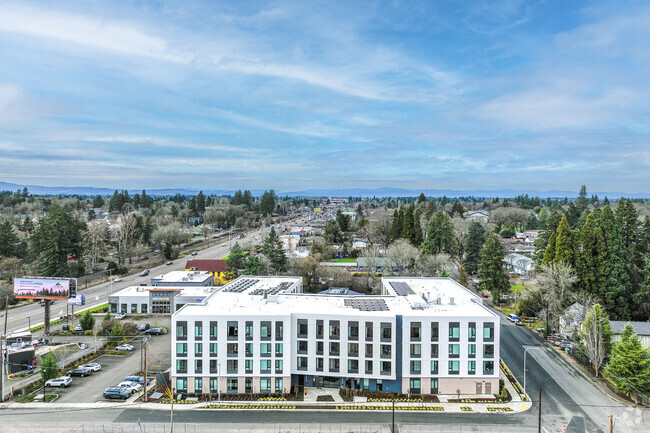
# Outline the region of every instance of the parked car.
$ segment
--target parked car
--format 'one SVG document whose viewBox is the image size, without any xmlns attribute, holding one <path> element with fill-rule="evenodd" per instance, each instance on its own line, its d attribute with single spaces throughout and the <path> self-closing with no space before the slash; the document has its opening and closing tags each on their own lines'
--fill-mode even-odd
<svg viewBox="0 0 650 433">
<path fill-rule="evenodd" d="M 150 272 L 150 270 L 148 269 L 144 269 L 139 275 L 142 277 L 147 276 Z"/>
<path fill-rule="evenodd" d="M 82 325 L 78 324 L 72 329 L 75 331 L 83 331 Z"/>
<path fill-rule="evenodd" d="M 130 381 L 124 381 L 117 385 L 120 387 L 129 389 L 133 395 L 134 393 L 141 391 L 143 387 L 144 386 L 139 383 Z"/>
<path fill-rule="evenodd" d="M 79 367 L 81 367 L 86 368 L 94 372 L 100 371 L 102 367 L 101 364 L 94 362 L 89 362 L 91 363 L 84 364 Z"/>
<path fill-rule="evenodd" d="M 83 367 L 79 367 L 77 368 L 67 372 L 65 375 L 73 377 L 71 376 L 83 377 L 88 376 L 93 372 L 88 368 Z"/>
<path fill-rule="evenodd" d="M 132 393 L 129 389 L 120 387 L 110 387 L 105 389 L 103 396 L 107 399 L 121 399 L 125 400 L 129 398 L 132 394 Z"/>
<path fill-rule="evenodd" d="M 484 298 L 489 298 L 489 295 L 485 292 L 481 292 L 481 296 Z"/>
<path fill-rule="evenodd" d="M 151 335 L 163 335 L 167 332 L 165 328 L 152 328 L 148 330 L 147 329 L 146 334 Z"/>
<path fill-rule="evenodd" d="M 166 262 L 166 265 L 172 265 L 173 263 L 173 261 L 169 260 L 171 261 Z"/>
<path fill-rule="evenodd" d="M 564 341 L 560 343 L 559 347 L 562 349 L 568 349 L 566 348 L 572 349 L 576 347 L 577 346 L 573 343 L 569 341 Z"/>
<path fill-rule="evenodd" d="M 199 253 L 197 251 L 193 251 L 191 254 L 193 256 L 195 256 Z"/>
<path fill-rule="evenodd" d="M 523 326 L 523 322 L 519 320 L 517 320 L 513 323 L 515 323 L 515 325 L 519 326 Z"/>
<path fill-rule="evenodd" d="M 519 317 L 517 315 L 513 314 L 509 314 L 505 317 L 510 321 L 513 322 L 515 322 L 519 320 Z"/>
<path fill-rule="evenodd" d="M 146 323 L 142 323 L 138 328 L 139 331 L 141 332 L 148 331 L 146 330 L 150 329 L 150 324 Z"/>
<path fill-rule="evenodd" d="M 133 351 L 134 347 L 133 345 L 129 344 L 123 344 L 116 347 L 115 346 L 115 350 L 120 351 Z"/>
<path fill-rule="evenodd" d="M 62 376 L 57 378 L 46 381 L 45 384 L 46 387 L 69 387 L 72 382 L 72 378 L 68 376 Z"/>
<path fill-rule="evenodd" d="M 128 376 L 123 380 L 126 382 L 135 382 L 141 384 L 145 383 L 144 382 L 144 377 L 140 376 Z M 147 379 L 147 384 L 150 383 L 151 379 Z"/>
<path fill-rule="evenodd" d="M 117 278 L 112 281 L 116 283 L 123 281 L 122 277 L 117 277 Z"/>
<path fill-rule="evenodd" d="M 126 313 L 118 313 L 117 315 L 116 313 L 115 319 L 117 320 L 121 320 L 125 318 L 126 317 Z"/>
</svg>

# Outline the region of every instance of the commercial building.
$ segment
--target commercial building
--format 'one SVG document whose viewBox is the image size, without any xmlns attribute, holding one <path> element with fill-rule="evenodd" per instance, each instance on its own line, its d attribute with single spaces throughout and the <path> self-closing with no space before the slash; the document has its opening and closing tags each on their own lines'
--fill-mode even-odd
<svg viewBox="0 0 650 433">
<path fill-rule="evenodd" d="M 214 286 L 214 280 L 213 276 L 210 272 L 194 270 L 192 271 L 174 271 L 152 278 L 150 283 L 154 286 L 179 286 L 186 287 L 209 286 Z"/>
<path fill-rule="evenodd" d="M 170 314 L 178 309 L 187 303 L 201 302 L 216 288 L 211 286 L 209 287 L 200 286 L 190 287 L 168 286 L 131 286 L 109 296 L 108 300 L 109 310 L 112 314 L 120 313 L 127 314 Z"/>
<path fill-rule="evenodd" d="M 241 277 L 217 290 L 200 303 L 185 305 L 172 315 L 172 382 L 180 392 L 269 393 L 289 392 L 291 386 L 348 388 L 421 394 L 492 394 L 499 391 L 499 318 L 482 304 L 482 299 L 449 278 L 383 278 L 381 296 L 367 296 L 339 289 L 319 294 L 302 294 L 302 280 L 298 277 Z"/>
<path fill-rule="evenodd" d="M 185 271 L 199 271 L 208 272 L 213 275 L 214 281 L 214 285 L 218 284 L 223 276 L 226 270 L 227 264 L 225 260 L 195 260 L 189 260 L 186 262 Z"/>
</svg>

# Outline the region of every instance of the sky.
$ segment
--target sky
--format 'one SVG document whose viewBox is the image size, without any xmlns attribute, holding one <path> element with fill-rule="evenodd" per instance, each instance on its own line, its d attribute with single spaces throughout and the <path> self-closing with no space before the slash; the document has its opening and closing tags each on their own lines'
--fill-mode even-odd
<svg viewBox="0 0 650 433">
<path fill-rule="evenodd" d="M 575 190 L 585 183 L 591 191 L 650 192 L 650 3 L 643 1 L 490 0 L 482 1 L 141 1 L 0 1 L 0 181 L 45 186 L 85 186 L 136 189 L 144 188 L 267 189 L 294 191 L 316 188 L 504 189 Z"/>
</svg>

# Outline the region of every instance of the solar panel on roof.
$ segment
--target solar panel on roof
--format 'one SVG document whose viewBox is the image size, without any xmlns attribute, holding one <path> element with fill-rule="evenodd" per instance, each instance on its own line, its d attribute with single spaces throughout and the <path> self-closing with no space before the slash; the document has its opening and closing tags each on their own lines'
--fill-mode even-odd
<svg viewBox="0 0 650 433">
<path fill-rule="evenodd" d="M 389 311 L 388 305 L 386 304 L 385 300 L 381 299 L 368 299 L 355 298 L 351 299 L 345 299 L 344 305 L 352 307 L 357 309 L 361 311 Z"/>
<path fill-rule="evenodd" d="M 391 287 L 393 288 L 398 296 L 406 296 L 411 294 L 415 294 L 415 293 L 407 283 L 401 282 L 390 282 Z"/>
</svg>

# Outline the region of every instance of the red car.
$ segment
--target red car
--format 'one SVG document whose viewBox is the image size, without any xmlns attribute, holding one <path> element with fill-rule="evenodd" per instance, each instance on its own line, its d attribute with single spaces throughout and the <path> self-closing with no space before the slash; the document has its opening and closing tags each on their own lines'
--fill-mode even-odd
<svg viewBox="0 0 650 433">
<path fill-rule="evenodd" d="M 483 298 L 489 298 L 489 296 L 486 292 L 482 292 L 481 295 Z"/>
</svg>

